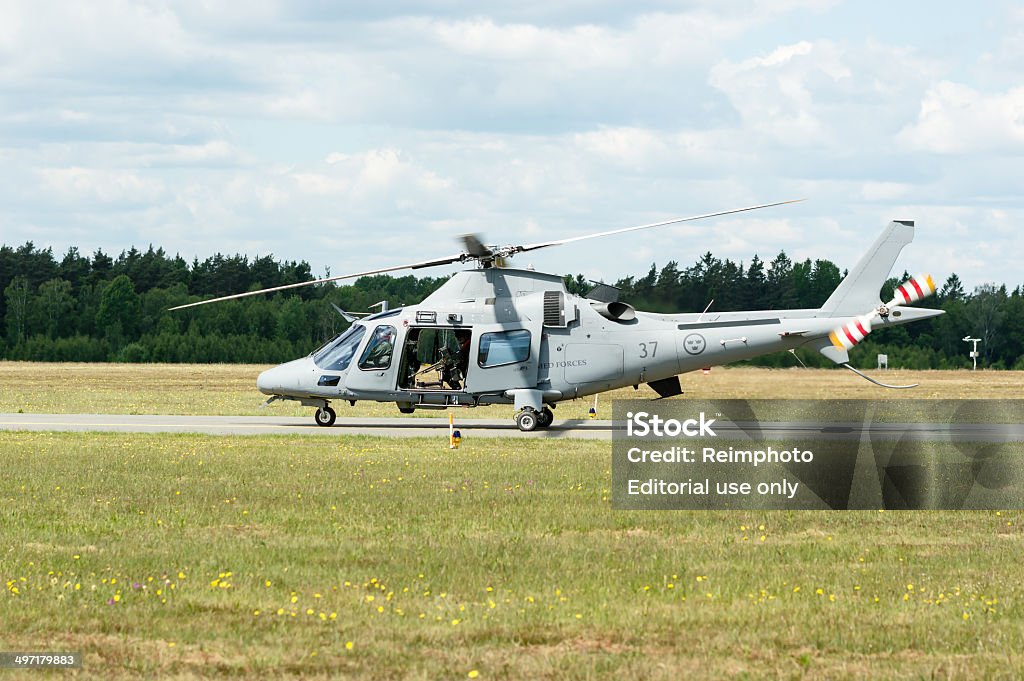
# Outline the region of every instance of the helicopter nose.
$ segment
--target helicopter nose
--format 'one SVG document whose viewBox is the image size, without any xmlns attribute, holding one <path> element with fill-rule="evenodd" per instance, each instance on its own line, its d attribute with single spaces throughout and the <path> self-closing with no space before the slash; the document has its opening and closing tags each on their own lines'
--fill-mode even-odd
<svg viewBox="0 0 1024 681">
<path fill-rule="evenodd" d="M 280 383 L 281 372 L 279 367 L 275 367 L 261 372 L 257 379 L 256 384 L 261 393 L 269 395 L 275 394 L 278 390 Z"/>
<path fill-rule="evenodd" d="M 264 371 L 258 376 L 256 384 L 261 393 L 269 395 L 285 395 L 295 393 L 302 390 L 303 382 L 309 382 L 312 375 L 311 364 L 307 357 L 273 367 Z"/>
</svg>

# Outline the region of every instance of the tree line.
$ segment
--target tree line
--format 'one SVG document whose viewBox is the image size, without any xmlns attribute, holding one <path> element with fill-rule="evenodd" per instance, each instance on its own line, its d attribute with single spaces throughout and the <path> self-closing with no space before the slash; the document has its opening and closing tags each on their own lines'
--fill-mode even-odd
<svg viewBox="0 0 1024 681">
<path fill-rule="evenodd" d="M 446 281 L 444 277 L 371 275 L 345 285 L 319 285 L 173 312 L 167 308 L 211 297 L 313 280 L 313 274 L 307 262 L 279 261 L 270 256 L 217 255 L 190 262 L 150 246 L 145 252 L 133 248 L 113 257 L 98 250 L 88 257 L 72 246 L 60 259 L 30 242 L 18 247 L 0 246 L 0 318 L 3 322 L 0 359 L 48 361 L 223 362 L 275 363 L 306 354 L 348 325 L 330 304 L 352 311 L 364 311 L 382 300 L 393 306 L 419 302 Z M 755 256 L 748 265 L 706 253 L 691 266 L 682 268 L 673 260 L 660 269 L 653 265 L 644 277 L 627 277 L 615 282 L 622 299 L 640 309 L 661 312 L 701 312 L 711 302 L 713 311 L 820 307 L 845 275 L 829 260 L 794 262 L 783 251 L 768 263 Z M 954 273 L 943 282 L 936 296 L 918 304 L 945 310 L 947 314 L 935 319 L 873 333 L 851 356 L 856 366 L 873 367 L 876 353 L 888 353 L 890 365 L 911 368 L 954 368 L 968 366 L 966 334 L 981 338 L 982 367 L 1024 369 L 1024 295 L 1019 284 L 1010 293 L 1005 285 L 984 285 L 968 293 Z M 570 291 L 584 296 L 594 285 L 581 274 L 564 278 Z M 796 362 L 787 352 L 754 360 L 760 365 L 783 366 Z M 799 352 L 807 364 L 828 365 L 817 353 Z M 882 292 L 885 299 L 905 277 L 891 279 Z"/>
</svg>

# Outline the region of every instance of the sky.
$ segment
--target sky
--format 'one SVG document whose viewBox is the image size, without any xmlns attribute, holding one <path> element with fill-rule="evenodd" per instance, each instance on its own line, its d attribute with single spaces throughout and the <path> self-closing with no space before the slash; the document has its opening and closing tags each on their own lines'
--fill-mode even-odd
<svg viewBox="0 0 1024 681">
<path fill-rule="evenodd" d="M 1020 262 L 1024 249 L 1024 6 L 1013 2 L 938 3 L 819 0 L 695 0 L 462 2 L 435 0 L 378 3 L 276 0 L 167 2 L 0 0 L 0 243 L 52 247 L 58 258 L 71 246 L 114 254 L 152 244 L 190 260 L 222 252 L 308 261 L 317 275 L 355 272 L 458 253 L 460 234 L 475 233 L 487 244 L 529 243 L 799 197 L 804 203 L 585 242 L 518 256 L 514 265 L 611 281 L 675 261 L 686 267 L 706 252 L 748 263 L 752 257 L 827 258 L 849 269 L 890 219 L 915 219 L 918 234 L 896 265 L 897 272 L 931 272 L 940 282 L 955 271 L 968 286 L 1024 283 Z"/>
</svg>

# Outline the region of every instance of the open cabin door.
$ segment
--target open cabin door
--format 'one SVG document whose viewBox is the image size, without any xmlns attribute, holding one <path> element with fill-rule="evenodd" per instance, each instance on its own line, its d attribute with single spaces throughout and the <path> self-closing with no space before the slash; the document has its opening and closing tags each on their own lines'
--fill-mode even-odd
<svg viewBox="0 0 1024 681">
<path fill-rule="evenodd" d="M 409 328 L 404 345 L 397 380 L 397 389 L 418 392 L 465 392 L 465 378 L 470 361 L 473 331 L 469 328 L 433 327 L 414 327 Z"/>
</svg>

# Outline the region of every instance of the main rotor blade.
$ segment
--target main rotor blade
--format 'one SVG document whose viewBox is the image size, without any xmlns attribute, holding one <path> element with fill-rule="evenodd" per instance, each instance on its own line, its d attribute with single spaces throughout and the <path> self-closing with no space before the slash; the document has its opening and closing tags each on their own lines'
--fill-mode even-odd
<svg viewBox="0 0 1024 681">
<path fill-rule="evenodd" d="M 473 234 L 466 234 L 461 237 L 467 252 L 472 256 L 476 258 L 486 257 L 492 255 L 492 251 L 480 241 L 477 235 Z"/>
<path fill-rule="evenodd" d="M 272 292 L 291 289 L 323 283 L 359 277 L 405 269 L 415 269 L 465 261 L 465 253 L 453 256 L 427 261 L 388 267 L 356 273 L 335 276 L 274 287 L 225 296 L 172 307 L 168 310 L 177 310 L 202 305 Z"/>
<path fill-rule="evenodd" d="M 465 235 L 463 240 L 468 252 L 452 256 L 414 263 L 393 266 L 355 273 L 324 278 L 219 297 L 173 307 L 168 310 L 178 310 L 218 302 L 335 281 L 406 269 L 417 269 L 449 264 L 457 262 L 465 262 L 469 259 L 481 260 L 494 257 L 495 253 L 491 248 L 486 246 L 474 235 Z M 499 251 L 501 258 L 517 253 L 599 237 L 612 235 L 678 223 L 732 214 L 803 201 L 805 199 L 798 199 L 675 219 L 620 229 L 612 230 L 553 241 L 508 247 Z"/>
<path fill-rule="evenodd" d="M 753 206 L 718 212 L 667 220 L 659 222 L 618 229 L 552 241 L 524 245 L 517 248 L 517 252 L 524 252 L 557 245 L 561 245 L 588 239 L 635 231 L 673 224 L 732 214 L 788 204 L 804 201 L 806 199 L 798 199 Z"/>
</svg>

